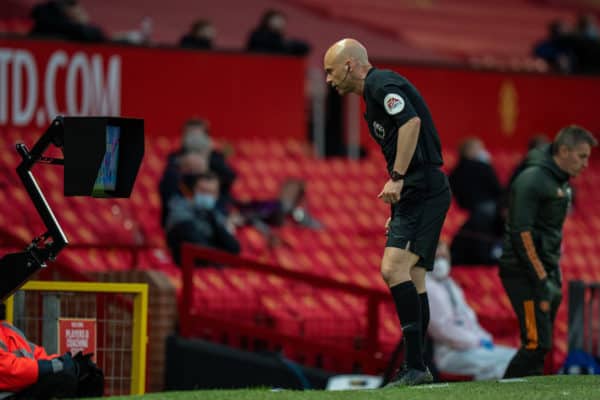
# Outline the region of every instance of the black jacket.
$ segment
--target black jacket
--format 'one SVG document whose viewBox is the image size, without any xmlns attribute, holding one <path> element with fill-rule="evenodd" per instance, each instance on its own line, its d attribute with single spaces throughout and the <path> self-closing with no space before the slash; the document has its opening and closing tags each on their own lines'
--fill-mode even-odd
<svg viewBox="0 0 600 400">
<path fill-rule="evenodd" d="M 180 47 L 194 49 L 202 49 L 207 50 L 212 49 L 212 41 L 205 39 L 201 39 L 190 35 L 186 35 L 181 38 L 179 43 Z"/>
<path fill-rule="evenodd" d="M 31 16 L 34 21 L 34 26 L 30 34 L 33 36 L 41 36 L 61 39 L 90 42 L 98 42 L 105 41 L 106 38 L 101 29 L 92 25 L 78 23 L 71 20 L 67 17 L 55 1 L 49 1 L 49 2 L 37 5 L 33 8 Z"/>
<path fill-rule="evenodd" d="M 222 250 L 235 254 L 239 253 L 241 248 L 237 238 L 226 229 L 225 218 L 221 213 L 214 209 L 210 210 L 203 209 L 199 209 L 191 204 L 190 200 L 186 199 L 181 196 L 174 196 L 169 203 L 170 212 L 166 222 L 167 242 L 172 254 L 174 260 L 179 266 L 181 263 L 181 245 L 185 242 L 191 243 Z"/>
<path fill-rule="evenodd" d="M 252 32 L 248 40 L 247 46 L 247 50 L 253 52 L 296 55 L 306 55 L 310 50 L 310 46 L 305 42 L 298 40 L 286 40 L 281 33 L 263 28 L 258 28 Z"/>
<path fill-rule="evenodd" d="M 500 200 L 503 191 L 493 167 L 489 164 L 481 161 L 461 158 L 456 166 L 449 175 L 450 186 L 453 194 L 459 206 L 471 212 L 475 211 L 479 205 L 492 202 L 497 205 Z"/>
<path fill-rule="evenodd" d="M 500 263 L 500 271 L 503 276 L 518 275 L 529 275 L 535 282 L 544 279 L 549 275 L 560 278 L 559 265 L 563 226 L 571 200 L 571 189 L 569 185 L 569 175 L 558 167 L 551 155 L 550 145 L 535 149 L 528 154 L 525 168 L 517 177 L 511 186 L 509 198 L 509 212 L 505 230 L 503 253 Z"/>
</svg>

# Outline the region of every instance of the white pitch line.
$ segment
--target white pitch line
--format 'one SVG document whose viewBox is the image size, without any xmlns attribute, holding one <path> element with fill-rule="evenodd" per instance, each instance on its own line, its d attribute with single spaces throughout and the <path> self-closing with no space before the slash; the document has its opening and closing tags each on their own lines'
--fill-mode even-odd
<svg viewBox="0 0 600 400">
<path fill-rule="evenodd" d="M 447 383 L 438 383 L 440 384 L 422 385 L 414 386 L 411 388 L 416 389 L 430 389 L 445 388 L 451 386 Z"/>
</svg>

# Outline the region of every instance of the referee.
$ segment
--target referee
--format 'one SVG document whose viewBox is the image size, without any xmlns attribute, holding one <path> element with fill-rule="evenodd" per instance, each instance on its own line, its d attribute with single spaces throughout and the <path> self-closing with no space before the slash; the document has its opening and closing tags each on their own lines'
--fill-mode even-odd
<svg viewBox="0 0 600 400">
<path fill-rule="evenodd" d="M 429 320 L 429 308 L 425 284 L 426 271 L 432 271 L 435 253 L 440 233 L 451 199 L 451 195 L 447 178 L 440 168 L 443 164 L 440 140 L 425 102 L 413 85 L 403 77 L 391 71 L 375 69 L 369 62 L 366 48 L 355 39 L 343 39 L 332 45 L 324 55 L 324 68 L 327 76 L 326 81 L 342 95 L 354 93 L 362 96 L 367 104 L 365 117 L 372 137 L 380 145 L 386 160 L 389 178 L 377 197 L 391 206 L 391 216 L 386 223 L 387 241 L 381 264 L 382 277 L 389 287 L 395 303 L 406 346 L 404 365 L 388 386 L 418 385 L 432 382 L 433 378 L 423 359 L 423 344 Z"/>
<path fill-rule="evenodd" d="M 571 189 L 568 182 L 570 177 L 578 176 L 587 166 L 592 148 L 598 143 L 591 133 L 573 124 L 560 130 L 553 143 L 530 151 L 525 162 L 524 170 L 516 177 L 510 188 L 508 219 L 506 225 L 503 252 L 500 262 L 500 277 L 520 323 L 521 347 L 510 363 L 505 373 L 505 378 L 542 374 L 546 355 L 552 346 L 553 325 L 562 298 L 559 262 L 562 237 L 562 229 L 571 201 Z"/>
</svg>

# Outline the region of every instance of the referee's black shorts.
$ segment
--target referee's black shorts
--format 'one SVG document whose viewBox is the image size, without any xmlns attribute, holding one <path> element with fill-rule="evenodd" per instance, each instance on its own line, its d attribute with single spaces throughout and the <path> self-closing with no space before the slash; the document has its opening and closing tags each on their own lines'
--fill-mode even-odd
<svg viewBox="0 0 600 400">
<path fill-rule="evenodd" d="M 400 201 L 392 206 L 392 214 L 387 237 L 386 247 L 394 247 L 408 250 L 420 257 L 417 265 L 425 268 L 430 272 L 433 268 L 435 254 L 441 231 L 451 200 L 451 193 L 446 175 L 440 169 L 432 169 L 426 172 L 427 178 L 422 187 L 408 187 L 403 191 Z"/>
</svg>

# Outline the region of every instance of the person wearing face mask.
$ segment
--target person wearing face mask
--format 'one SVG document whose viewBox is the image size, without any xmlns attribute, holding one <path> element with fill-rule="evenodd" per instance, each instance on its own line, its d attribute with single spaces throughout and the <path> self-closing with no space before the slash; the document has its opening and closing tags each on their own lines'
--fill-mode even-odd
<svg viewBox="0 0 600 400">
<path fill-rule="evenodd" d="M 222 250 L 238 255 L 241 249 L 235 234 L 235 228 L 228 218 L 223 215 L 216 207 L 219 191 L 219 180 L 215 173 L 209 172 L 199 175 L 184 175 L 180 183 L 182 195 L 174 195 L 168 203 L 169 211 L 166 222 L 167 242 L 170 248 L 174 260 L 179 266 L 181 262 L 181 243 L 188 242 Z"/>
<path fill-rule="evenodd" d="M 451 244 L 452 257 L 455 263 L 461 265 L 496 265 L 501 253 L 503 226 L 502 211 L 500 206 L 503 195 L 503 189 L 491 164 L 491 158 L 480 139 L 474 138 L 469 138 L 462 143 L 459 149 L 460 158 L 456 166 L 449 175 L 449 180 L 453 195 L 459 206 L 470 213 L 468 219 L 455 236 Z"/>
<path fill-rule="evenodd" d="M 439 242 L 433 269 L 426 277 L 426 286 L 429 297 L 431 318 L 428 330 L 429 335 L 433 339 L 434 353 L 434 363 L 440 372 L 472 376 L 476 380 L 500 379 L 517 350 L 513 348 L 495 344 L 491 334 L 480 326 L 475 313 L 466 301 L 462 290 L 450 276 L 451 267 L 450 256 L 447 245 L 443 242 Z"/>
<path fill-rule="evenodd" d="M 492 215 L 495 211 L 497 202 L 503 190 L 500 184 L 497 176 L 491 164 L 491 158 L 482 141 L 476 138 L 470 138 L 463 141 L 459 148 L 459 161 L 449 175 L 450 185 L 455 199 L 460 207 L 471 212 L 475 212 L 479 210 Z"/>
<path fill-rule="evenodd" d="M 181 195 L 180 182 L 182 175 L 202 174 L 208 170 L 213 171 L 218 177 L 220 184 L 219 197 L 217 203 L 217 207 L 223 214 L 227 213 L 232 200 L 230 190 L 236 178 L 236 174 L 232 167 L 227 163 L 225 155 L 220 151 L 215 149 L 209 133 L 211 129 L 207 120 L 192 118 L 186 121 L 182 128 L 181 147 L 176 151 L 169 154 L 165 168 L 159 184 L 159 190 L 161 198 L 161 224 L 164 228 L 168 213 L 168 205 L 172 196 Z"/>
<path fill-rule="evenodd" d="M 577 176 L 587 167 L 592 148 L 599 144 L 590 132 L 578 126 L 572 125 L 559 130 L 552 144 L 531 150 L 528 155 L 524 170 L 517 176 L 510 189 L 507 223 L 505 229 L 503 254 L 499 265 L 500 278 L 520 323 L 521 347 L 511 362 L 505 374 L 507 378 L 542 374 L 546 355 L 551 348 L 554 323 L 562 298 L 562 276 L 559 263 L 562 243 L 562 229 L 571 201 L 571 190 L 568 179 Z"/>
</svg>

